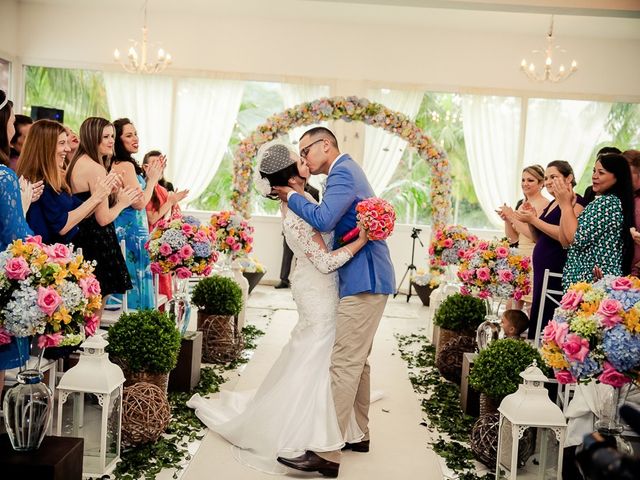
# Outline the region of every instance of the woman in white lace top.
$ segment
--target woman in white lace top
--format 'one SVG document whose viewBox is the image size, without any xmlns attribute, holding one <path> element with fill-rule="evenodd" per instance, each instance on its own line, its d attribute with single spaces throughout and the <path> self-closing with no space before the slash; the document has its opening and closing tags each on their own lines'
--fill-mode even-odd
<svg viewBox="0 0 640 480">
<path fill-rule="evenodd" d="M 287 473 L 287 468 L 275 461 L 278 456 L 293 458 L 307 451 L 331 451 L 341 448 L 345 442 L 354 443 L 363 437 L 354 417 L 344 438 L 337 423 L 332 393 L 329 370 L 331 354 L 334 342 L 336 311 L 338 303 L 338 280 L 336 270 L 351 259 L 368 241 L 363 228 L 356 241 L 332 251 L 326 247 L 333 244 L 332 234 L 320 234 L 295 214 L 283 202 L 282 209 L 284 237 L 297 258 L 291 278 L 292 292 L 298 311 L 299 319 L 291 333 L 291 338 L 256 392 L 222 392 L 218 398 L 206 399 L 194 394 L 188 403 L 204 423 L 231 443 L 234 457 L 243 464 L 267 473 L 282 474 Z M 264 145 L 258 155 L 258 173 L 255 186 L 263 195 L 270 196 L 272 187 L 288 185 L 302 193 L 309 171 L 303 160 L 290 148 L 278 142 Z"/>
</svg>

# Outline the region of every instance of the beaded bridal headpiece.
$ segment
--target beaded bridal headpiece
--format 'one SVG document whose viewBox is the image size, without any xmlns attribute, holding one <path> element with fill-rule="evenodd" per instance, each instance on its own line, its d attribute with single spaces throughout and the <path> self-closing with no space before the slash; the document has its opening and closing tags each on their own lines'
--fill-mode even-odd
<svg viewBox="0 0 640 480">
<path fill-rule="evenodd" d="M 262 174 L 268 175 L 279 171 L 291 165 L 296 163 L 296 157 L 297 153 L 292 147 L 281 140 L 277 139 L 266 143 L 260 147 L 257 156 L 257 168 L 255 169 L 253 179 L 255 188 L 261 195 L 266 196 L 271 194 L 272 187 L 268 179 L 263 177 Z"/>
</svg>

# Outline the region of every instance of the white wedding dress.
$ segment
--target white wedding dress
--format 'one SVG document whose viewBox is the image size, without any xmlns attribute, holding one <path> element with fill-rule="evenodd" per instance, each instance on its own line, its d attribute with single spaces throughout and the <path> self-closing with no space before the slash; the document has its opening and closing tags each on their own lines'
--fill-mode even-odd
<svg viewBox="0 0 640 480">
<path fill-rule="evenodd" d="M 195 395 L 186 403 L 208 427 L 222 436 L 232 444 L 233 455 L 239 462 L 264 472 L 274 474 L 284 474 L 288 470 L 276 461 L 277 456 L 294 457 L 303 454 L 306 449 L 320 452 L 340 449 L 345 442 L 357 442 L 364 437 L 353 417 L 344 439 L 338 426 L 332 394 L 329 367 L 335 335 L 336 312 L 338 303 L 338 278 L 335 270 L 352 258 L 345 250 L 327 251 L 326 245 L 332 245 L 332 234 L 320 234 L 290 210 L 286 210 L 283 221 L 283 229 L 286 240 L 296 256 L 296 265 L 291 276 L 292 292 L 300 317 L 292 331 L 290 339 L 256 392 L 222 392 L 219 397 L 210 399 Z"/>
</svg>

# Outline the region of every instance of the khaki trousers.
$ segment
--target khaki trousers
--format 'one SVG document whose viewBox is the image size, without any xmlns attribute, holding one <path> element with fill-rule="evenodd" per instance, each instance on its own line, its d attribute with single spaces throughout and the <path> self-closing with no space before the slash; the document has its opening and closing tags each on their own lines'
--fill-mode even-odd
<svg viewBox="0 0 640 480">
<path fill-rule="evenodd" d="M 369 440 L 368 417 L 370 402 L 370 367 L 367 359 L 371 351 L 373 340 L 387 301 L 388 295 L 365 293 L 341 298 L 337 315 L 336 337 L 332 353 L 330 370 L 333 396 L 339 427 L 344 435 L 354 410 L 357 423 L 364 434 L 363 440 Z M 341 458 L 341 450 L 327 452 L 321 452 L 317 454 L 327 460 L 339 463 Z"/>
</svg>

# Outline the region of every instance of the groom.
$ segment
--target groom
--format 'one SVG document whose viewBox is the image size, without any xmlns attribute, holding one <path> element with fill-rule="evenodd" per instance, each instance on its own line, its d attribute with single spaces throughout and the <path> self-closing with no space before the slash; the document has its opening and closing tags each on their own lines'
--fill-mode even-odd
<svg viewBox="0 0 640 480">
<path fill-rule="evenodd" d="M 344 448 L 359 452 L 369 452 L 368 412 L 370 401 L 370 367 L 367 359 L 389 294 L 395 291 L 394 271 L 386 241 L 369 241 L 352 259 L 339 269 L 339 288 L 340 302 L 338 308 L 335 343 L 333 348 L 330 368 L 333 395 L 339 426 L 344 436 L 352 411 L 355 410 L 356 420 L 364 435 L 360 443 L 346 444 Z M 319 206 L 287 187 L 274 187 L 281 199 L 287 201 L 290 209 L 320 232 L 335 231 L 335 242 L 356 226 L 356 206 L 359 201 L 372 197 L 374 193 L 361 168 L 348 154 L 341 154 L 334 134 L 325 127 L 317 127 L 306 132 L 300 139 L 300 155 L 305 159 L 312 174 L 327 174 L 326 190 Z M 289 459 L 279 457 L 277 461 L 289 467 L 308 472 L 318 472 L 327 477 L 337 477 L 341 458 L 341 450 L 326 452 L 317 452 L 308 451 L 300 457 Z"/>
</svg>

